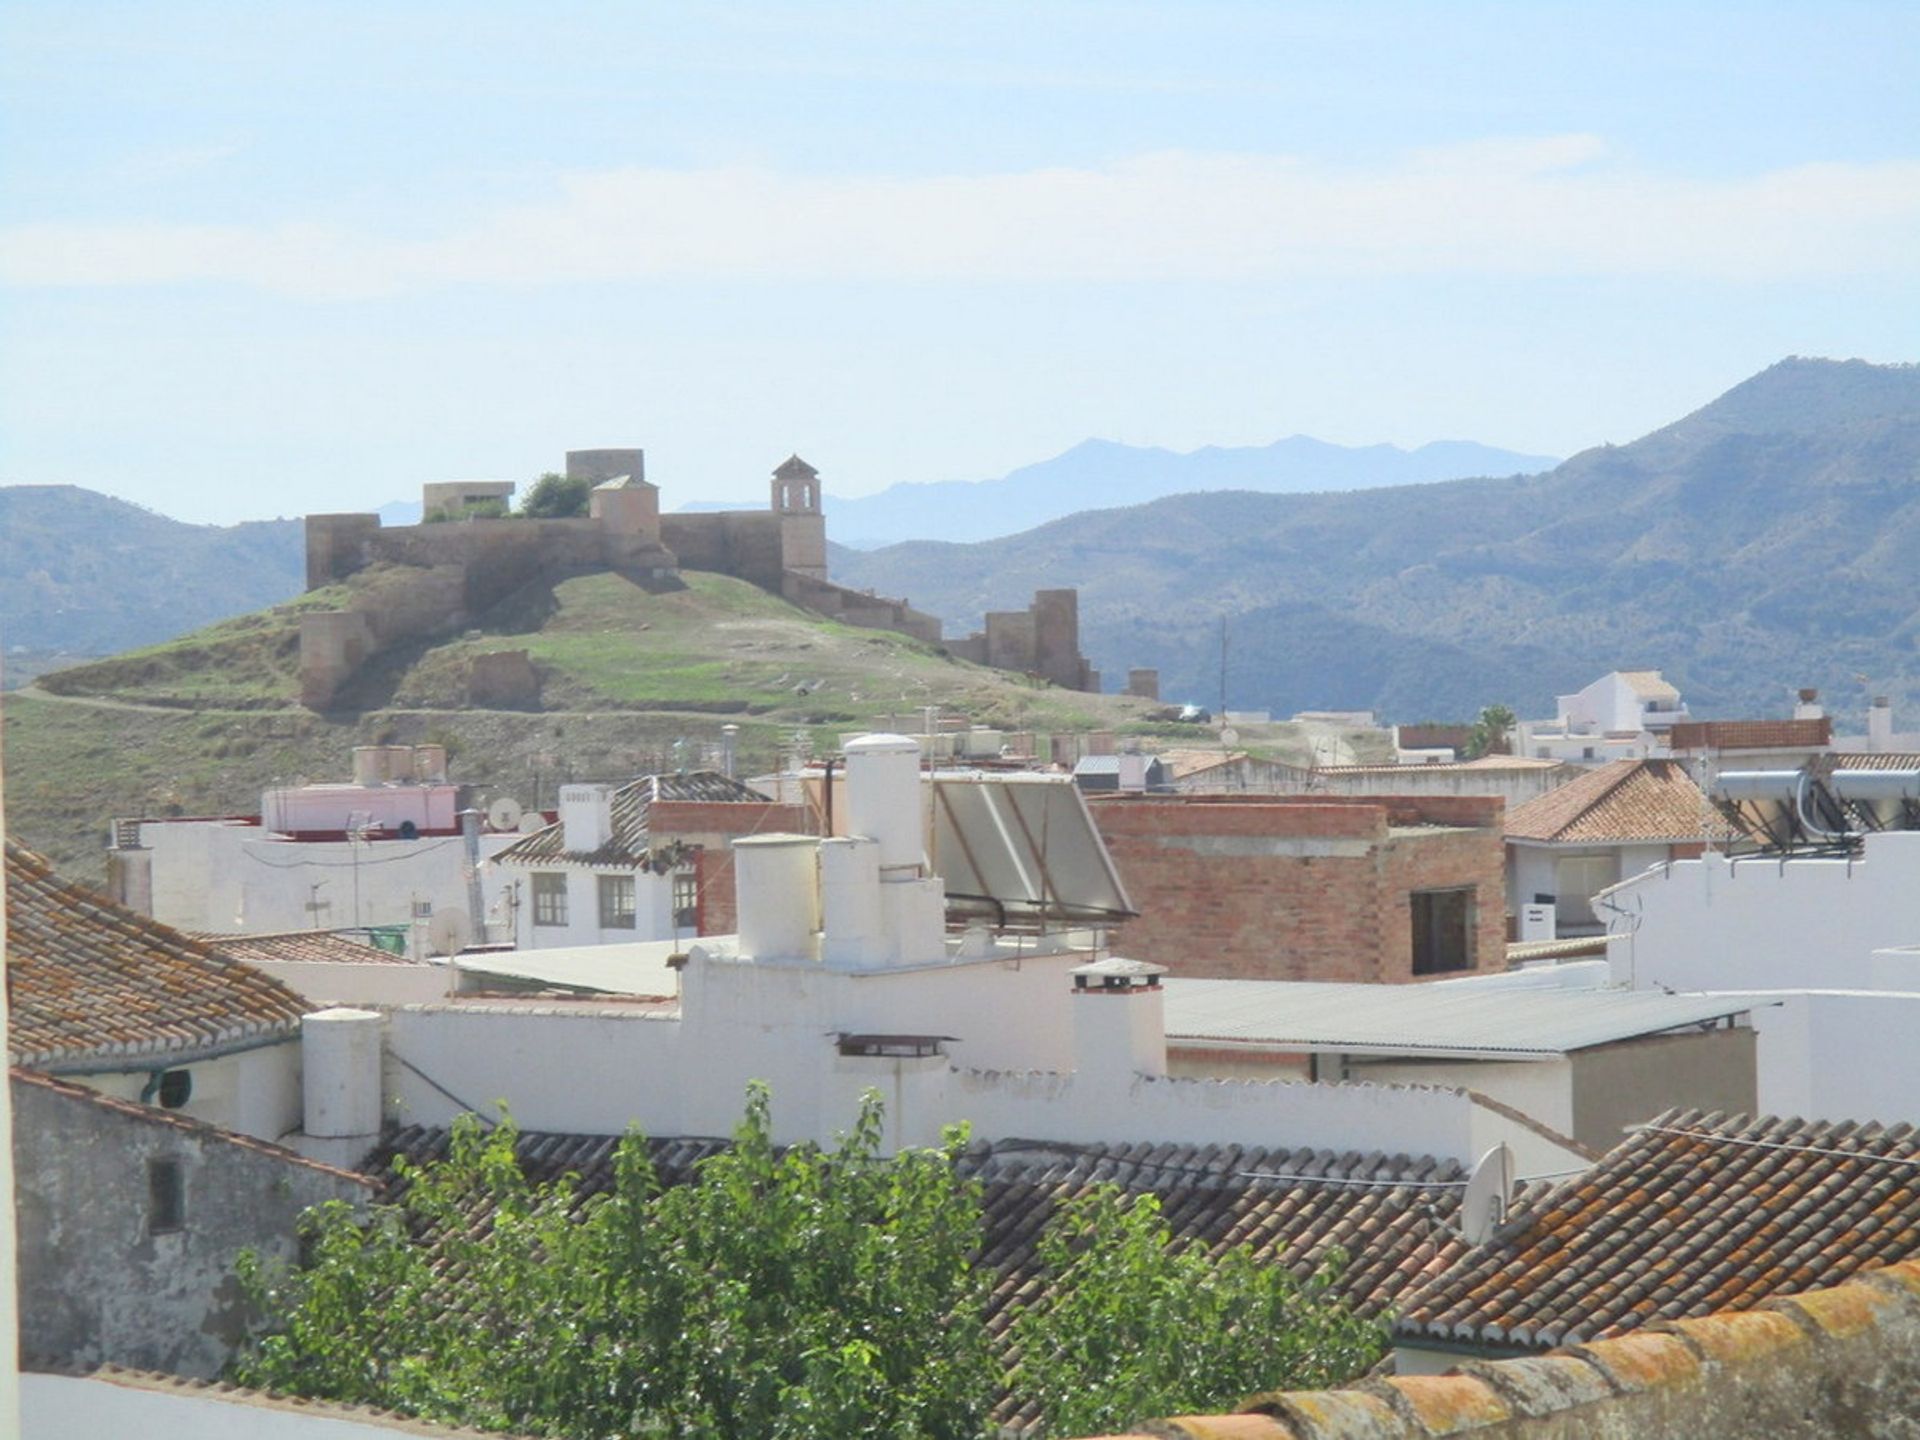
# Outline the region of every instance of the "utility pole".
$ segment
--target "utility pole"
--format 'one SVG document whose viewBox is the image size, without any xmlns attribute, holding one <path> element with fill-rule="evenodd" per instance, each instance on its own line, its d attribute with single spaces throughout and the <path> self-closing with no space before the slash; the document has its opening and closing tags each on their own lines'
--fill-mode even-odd
<svg viewBox="0 0 1920 1440">
<path fill-rule="evenodd" d="M 1221 618 L 1220 629 L 1219 696 L 1217 718 L 1220 723 L 1225 724 L 1227 705 L 1228 626 L 1227 618 L 1224 613 Z"/>
</svg>

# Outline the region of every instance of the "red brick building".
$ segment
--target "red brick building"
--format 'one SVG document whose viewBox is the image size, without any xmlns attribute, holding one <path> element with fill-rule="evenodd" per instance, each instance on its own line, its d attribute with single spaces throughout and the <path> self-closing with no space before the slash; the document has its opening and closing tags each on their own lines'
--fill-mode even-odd
<svg viewBox="0 0 1920 1440">
<path fill-rule="evenodd" d="M 1090 802 L 1095 821 L 1141 916 L 1123 926 L 1113 942 L 1118 954 L 1168 965 L 1177 976 L 1291 980 L 1400 982 L 1505 967 L 1504 801 L 1490 796 L 1315 797 L 1101 797 Z"/>
</svg>

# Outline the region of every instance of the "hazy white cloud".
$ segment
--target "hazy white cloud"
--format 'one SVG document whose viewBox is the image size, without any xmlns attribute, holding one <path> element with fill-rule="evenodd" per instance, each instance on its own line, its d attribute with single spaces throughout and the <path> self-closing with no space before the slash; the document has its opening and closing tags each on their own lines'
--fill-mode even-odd
<svg viewBox="0 0 1920 1440">
<path fill-rule="evenodd" d="M 785 174 L 747 167 L 694 170 L 622 169 L 565 176 L 544 205 L 506 209 L 479 223 L 419 242 L 312 225 L 28 224 L 0 230 L 0 281 L 17 286 L 93 286 L 228 282 L 314 298 L 378 295 L 443 284 L 499 285 L 724 278 L 1067 281 L 1238 280 L 1380 275 L 1658 275 L 1763 280 L 1858 274 L 1920 275 L 1920 161 L 1805 165 L 1728 180 L 1654 174 L 1613 157 L 1598 138 L 1577 135 L 1494 141 L 1416 152 L 1380 169 L 1339 168 L 1285 157 L 1175 152 L 1145 154 L 1101 168 L 924 177 L 857 177 Z"/>
</svg>

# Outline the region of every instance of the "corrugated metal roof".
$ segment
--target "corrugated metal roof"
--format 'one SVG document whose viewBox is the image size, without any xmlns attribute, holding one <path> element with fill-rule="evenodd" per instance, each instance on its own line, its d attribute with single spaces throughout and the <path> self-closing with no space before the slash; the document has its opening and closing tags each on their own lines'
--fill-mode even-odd
<svg viewBox="0 0 1920 1440">
<path fill-rule="evenodd" d="M 1753 1003 L 1723 996 L 1666 994 L 1640 991 L 1488 986 L 1451 983 L 1398 985 L 1195 979 L 1171 979 L 1165 983 L 1166 1033 L 1170 1039 L 1257 1043 L 1306 1052 L 1552 1058 L 1572 1051 L 1746 1013 Z"/>
</svg>

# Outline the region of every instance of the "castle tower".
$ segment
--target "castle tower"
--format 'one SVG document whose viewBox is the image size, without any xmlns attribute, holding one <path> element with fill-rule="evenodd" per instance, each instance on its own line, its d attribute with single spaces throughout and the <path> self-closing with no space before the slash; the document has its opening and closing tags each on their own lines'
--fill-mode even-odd
<svg viewBox="0 0 1920 1440">
<path fill-rule="evenodd" d="M 770 507 L 777 514 L 818 514 L 821 509 L 817 470 L 794 453 L 772 473 Z"/>
<path fill-rule="evenodd" d="M 781 535 L 783 569 L 819 580 L 827 580 L 825 529 L 817 470 L 794 453 L 771 474 L 770 508 L 777 518 Z"/>
</svg>

